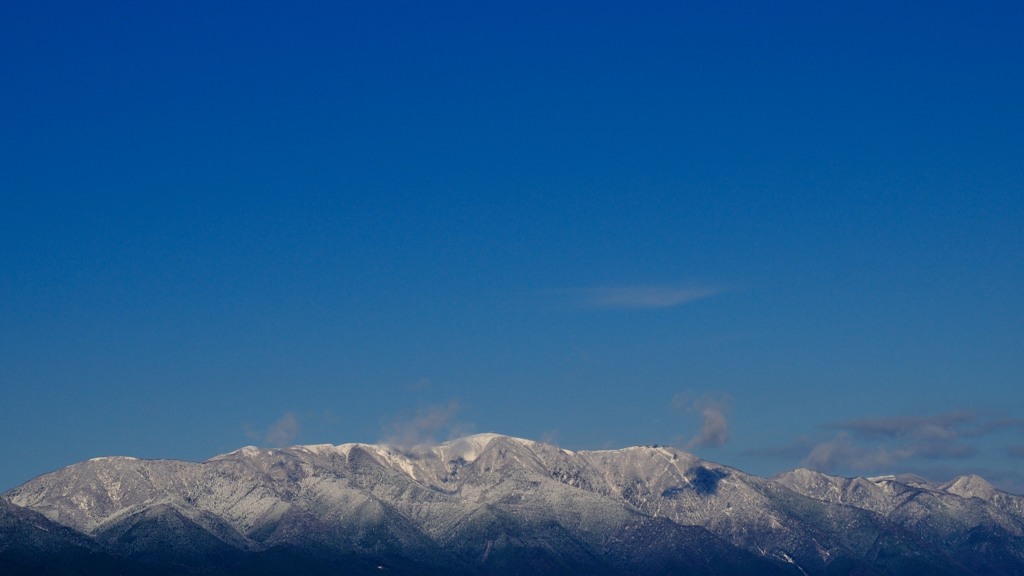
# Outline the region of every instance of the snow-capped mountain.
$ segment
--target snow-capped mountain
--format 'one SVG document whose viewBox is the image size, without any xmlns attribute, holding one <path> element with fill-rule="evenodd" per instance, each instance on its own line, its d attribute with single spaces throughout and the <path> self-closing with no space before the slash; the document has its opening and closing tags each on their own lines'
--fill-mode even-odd
<svg viewBox="0 0 1024 576">
<path fill-rule="evenodd" d="M 372 444 L 315 445 L 276 449 L 245 448 L 201 462 L 99 457 L 41 476 L 5 494 L 0 501 L 0 566 L 6 574 L 53 566 L 52 558 L 77 554 L 121 573 L 343 573 L 584 574 L 1024 574 L 1024 498 L 997 490 L 979 477 L 963 477 L 941 486 L 910 477 L 840 478 L 800 469 L 767 480 L 667 447 L 634 447 L 618 450 L 573 452 L 548 444 L 493 434 L 480 434 L 436 445 L 406 449 Z"/>
</svg>

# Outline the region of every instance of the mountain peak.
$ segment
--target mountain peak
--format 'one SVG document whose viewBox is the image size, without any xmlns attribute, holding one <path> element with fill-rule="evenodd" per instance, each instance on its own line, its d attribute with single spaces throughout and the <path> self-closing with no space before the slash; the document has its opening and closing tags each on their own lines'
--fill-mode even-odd
<svg viewBox="0 0 1024 576">
<path fill-rule="evenodd" d="M 474 462 L 484 450 L 493 442 L 497 440 L 503 440 L 510 441 L 523 446 L 531 446 L 536 443 L 530 440 L 494 433 L 480 433 L 451 440 L 434 447 L 434 451 L 440 454 L 446 461 L 458 458 L 466 462 Z"/>
<path fill-rule="evenodd" d="M 635 446 L 617 450 L 569 451 L 541 442 L 492 433 L 481 433 L 430 445 L 318 444 L 269 449 L 250 446 L 200 462 L 101 458 L 43 475 L 1 496 L 11 510 L 0 509 L 0 565 L 4 565 L 4 526 L 32 534 L 21 517 L 59 524 L 80 541 L 122 559 L 166 558 L 203 573 L 206 554 L 254 566 L 287 548 L 322 557 L 325 567 L 360 559 L 371 563 L 364 574 L 376 574 L 377 567 L 404 563 L 408 574 L 531 574 L 597 573 L 611 574 L 694 573 L 830 574 L 851 566 L 878 574 L 957 573 L 964 557 L 979 558 L 977 566 L 1010 569 L 974 573 L 1024 573 L 1024 553 L 1000 544 L 1007 538 L 1024 539 L 1024 498 L 1002 493 L 977 476 L 963 476 L 943 486 L 907 483 L 903 477 L 844 478 L 802 468 L 766 480 L 667 446 Z M 862 545 L 874 541 L 887 552 L 879 556 Z M 708 558 L 728 559 L 721 568 L 708 563 Z M 971 547 L 978 542 L 996 542 L 992 547 Z M 949 542 L 970 542 L 958 549 Z"/>
<path fill-rule="evenodd" d="M 990 483 L 983 478 L 973 474 L 961 476 L 939 487 L 944 491 L 966 498 L 979 498 L 983 500 L 990 501 L 998 490 Z"/>
</svg>

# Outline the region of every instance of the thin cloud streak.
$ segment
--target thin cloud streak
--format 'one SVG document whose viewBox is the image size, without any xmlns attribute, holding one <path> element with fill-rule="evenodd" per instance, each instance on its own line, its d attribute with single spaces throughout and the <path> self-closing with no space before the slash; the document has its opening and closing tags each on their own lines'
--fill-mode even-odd
<svg viewBox="0 0 1024 576">
<path fill-rule="evenodd" d="M 1021 420 L 968 411 L 956 411 L 946 413 L 922 416 L 900 416 L 856 419 L 826 424 L 824 428 L 838 431 L 831 439 L 813 444 L 801 461 L 801 465 L 825 472 L 849 471 L 858 472 L 892 472 L 894 467 L 907 467 L 914 461 L 962 460 L 978 454 L 978 448 L 966 441 L 1010 428 L 1019 428 L 1024 424 Z"/>
<path fill-rule="evenodd" d="M 966 410 L 925 416 L 901 416 L 857 419 L 828 424 L 826 428 L 848 430 L 862 436 L 880 438 L 888 437 L 895 438 L 930 438 L 975 437 L 986 435 L 1006 428 L 1024 428 L 1024 419 L 1002 417 Z"/>
<path fill-rule="evenodd" d="M 723 291 L 718 289 L 685 287 L 666 285 L 640 285 L 636 286 L 608 287 L 598 287 L 581 290 L 584 305 L 589 308 L 596 309 L 648 309 L 671 308 L 695 301 L 711 297 Z"/>
<path fill-rule="evenodd" d="M 768 458 L 790 460 L 799 460 L 806 456 L 816 443 L 806 436 L 800 436 L 789 443 L 784 445 L 770 446 L 745 449 L 739 452 L 746 456 L 750 456 L 760 458 Z"/>
<path fill-rule="evenodd" d="M 869 447 L 857 442 L 849 432 L 841 432 L 830 440 L 816 444 L 801 462 L 802 466 L 825 472 L 835 472 L 841 470 L 854 470 L 868 472 L 894 472 L 893 467 L 916 458 L 933 460 L 963 459 L 974 455 L 978 451 L 972 446 L 953 443 L 924 443 L 901 445 L 893 447 L 882 446 Z"/>
<path fill-rule="evenodd" d="M 957 436 L 957 428 L 976 419 L 976 414 L 966 411 L 961 411 L 929 416 L 902 416 L 882 418 L 872 418 L 858 419 L 828 424 L 827 428 L 846 430 L 861 436 L 871 438 L 926 438 L 945 439 Z"/>
</svg>

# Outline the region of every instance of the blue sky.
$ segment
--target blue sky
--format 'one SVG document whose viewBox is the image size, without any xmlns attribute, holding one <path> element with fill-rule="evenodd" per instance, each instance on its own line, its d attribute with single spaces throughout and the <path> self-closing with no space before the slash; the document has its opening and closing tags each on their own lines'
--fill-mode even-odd
<svg viewBox="0 0 1024 576">
<path fill-rule="evenodd" d="M 79 460 L 102 455 L 202 459 L 246 445 L 441 440 L 460 433 L 492 431 L 555 442 L 575 449 L 670 443 L 756 474 L 771 474 L 802 465 L 845 475 L 914 472 L 939 480 L 974 471 L 1009 489 L 1024 493 L 1024 45 L 1021 3 L 644 3 L 333 3 L 7 3 L 0 13 L 0 456 L 0 490 Z"/>
</svg>

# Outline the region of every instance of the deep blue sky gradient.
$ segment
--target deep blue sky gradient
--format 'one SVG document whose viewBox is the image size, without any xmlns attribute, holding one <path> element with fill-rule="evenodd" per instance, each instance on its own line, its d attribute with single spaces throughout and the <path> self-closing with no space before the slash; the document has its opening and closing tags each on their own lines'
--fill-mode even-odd
<svg viewBox="0 0 1024 576">
<path fill-rule="evenodd" d="M 493 3 L 10 2 L 0 12 L 0 490 L 78 460 L 101 455 L 202 459 L 248 444 L 369 442 L 494 430 L 582 449 L 668 442 L 755 473 L 770 474 L 803 464 L 843 475 L 913 471 L 940 480 L 971 470 L 1017 492 L 1024 491 L 1024 5 L 1018 3 L 643 3 Z M 699 433 L 708 411 L 728 423 L 728 438 Z"/>
</svg>

